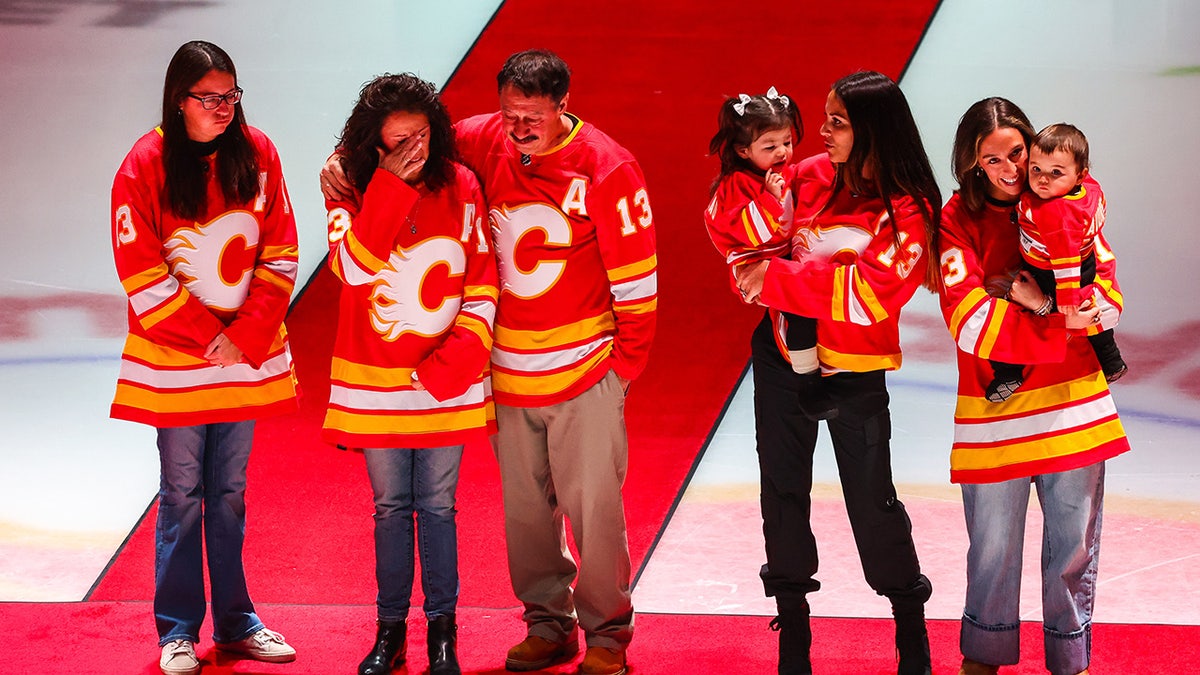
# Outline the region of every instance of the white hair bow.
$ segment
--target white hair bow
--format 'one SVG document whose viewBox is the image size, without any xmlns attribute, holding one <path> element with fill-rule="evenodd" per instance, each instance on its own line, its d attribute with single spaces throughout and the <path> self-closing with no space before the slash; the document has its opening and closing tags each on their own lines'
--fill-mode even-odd
<svg viewBox="0 0 1200 675">
<path fill-rule="evenodd" d="M 766 94 L 766 98 L 779 100 L 785 109 L 788 107 L 790 102 L 788 97 L 779 95 L 775 87 L 771 85 Z"/>
<path fill-rule="evenodd" d="M 744 93 L 739 95 L 739 102 L 733 104 L 733 108 L 739 116 L 744 116 L 746 105 L 752 101 L 752 97 Z"/>
</svg>

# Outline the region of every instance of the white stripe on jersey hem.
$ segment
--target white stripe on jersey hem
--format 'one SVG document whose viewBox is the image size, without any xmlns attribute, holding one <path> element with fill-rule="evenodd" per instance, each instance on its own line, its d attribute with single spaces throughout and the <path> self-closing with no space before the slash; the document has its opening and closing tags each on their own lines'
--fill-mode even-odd
<svg viewBox="0 0 1200 675">
<path fill-rule="evenodd" d="M 158 370 L 140 363 L 122 359 L 119 378 L 161 389 L 183 389 L 213 385 L 260 382 L 290 371 L 290 354 L 285 351 L 263 363 L 257 370 L 245 362 L 222 368 L 205 364 L 184 370 Z"/>
<path fill-rule="evenodd" d="M 1116 407 L 1110 395 L 1064 409 L 1057 409 L 1024 417 L 999 420 L 980 424 L 956 424 L 954 438 L 956 443 L 975 443 L 992 444 L 1021 442 L 1028 437 L 1060 432 L 1089 424 L 1116 414 Z"/>
<path fill-rule="evenodd" d="M 419 390 L 373 391 L 360 390 L 337 384 L 331 385 L 330 404 L 343 408 L 354 410 L 384 411 L 388 410 L 407 411 L 436 411 L 443 408 L 466 407 L 481 405 L 490 389 L 481 382 L 474 384 L 461 396 L 441 401 L 436 400 L 428 391 Z"/>
<path fill-rule="evenodd" d="M 494 345 L 492 353 L 492 364 L 509 371 L 532 373 L 542 373 L 560 370 L 584 362 L 587 358 L 612 340 L 612 336 L 604 336 L 588 343 L 571 348 L 549 352 L 521 353 L 504 350 L 504 346 Z"/>
</svg>

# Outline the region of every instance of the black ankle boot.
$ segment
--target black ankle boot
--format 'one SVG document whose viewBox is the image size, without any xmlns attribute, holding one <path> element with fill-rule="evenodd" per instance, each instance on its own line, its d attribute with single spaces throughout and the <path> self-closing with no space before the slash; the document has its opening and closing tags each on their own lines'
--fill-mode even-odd
<svg viewBox="0 0 1200 675">
<path fill-rule="evenodd" d="M 810 656 L 812 637 L 810 625 L 810 615 L 808 603 L 803 600 L 798 603 L 778 603 L 779 615 L 771 621 L 770 628 L 779 633 L 779 656 L 778 671 L 779 675 L 812 675 Z"/>
<path fill-rule="evenodd" d="M 358 666 L 358 675 L 388 675 L 396 665 L 402 664 L 405 660 L 406 626 L 405 621 L 379 621 L 374 646 L 372 650 Z"/>
<path fill-rule="evenodd" d="M 924 614 L 924 605 L 932 593 L 932 587 L 927 578 L 921 575 L 916 583 L 902 594 L 891 598 L 896 627 L 895 637 L 898 656 L 898 675 L 931 675 L 931 658 Z"/>
<path fill-rule="evenodd" d="M 456 654 L 456 633 L 457 629 L 454 613 L 436 617 L 429 621 L 427 641 L 430 666 L 430 675 L 461 675 L 461 671 Z"/>
</svg>

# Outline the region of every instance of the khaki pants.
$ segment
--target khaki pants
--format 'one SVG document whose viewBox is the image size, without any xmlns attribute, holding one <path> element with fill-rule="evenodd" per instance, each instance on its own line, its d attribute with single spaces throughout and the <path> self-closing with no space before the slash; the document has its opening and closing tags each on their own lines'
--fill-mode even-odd
<svg viewBox="0 0 1200 675">
<path fill-rule="evenodd" d="M 574 638 L 576 623 L 585 630 L 587 645 L 624 649 L 632 637 L 633 621 L 630 586 L 631 568 L 621 490 L 627 468 L 628 446 L 623 415 L 624 395 L 617 377 L 611 370 L 601 381 L 573 399 L 553 406 L 530 408 L 497 406 L 498 433 L 493 442 L 501 473 L 509 567 L 514 592 L 524 605 L 528 633 L 559 643 Z M 564 517 L 569 520 L 579 558 L 578 566 L 566 545 Z"/>
</svg>

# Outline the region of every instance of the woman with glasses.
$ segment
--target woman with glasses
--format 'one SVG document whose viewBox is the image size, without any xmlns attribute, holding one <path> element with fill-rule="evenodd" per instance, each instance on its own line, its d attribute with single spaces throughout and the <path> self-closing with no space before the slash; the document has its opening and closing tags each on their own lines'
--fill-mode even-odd
<svg viewBox="0 0 1200 675">
<path fill-rule="evenodd" d="M 112 190 L 113 248 L 117 271 L 128 296 L 128 332 L 111 417 L 156 426 L 161 471 L 156 540 L 154 611 L 161 650 L 160 669 L 167 675 L 190 675 L 201 670 L 195 647 L 206 611 L 202 551 L 207 555 L 213 619 L 213 640 L 219 650 L 262 661 L 293 661 L 296 651 L 259 619 L 248 593 L 242 559 L 245 519 L 246 472 L 256 418 L 295 410 L 294 376 L 283 322 L 297 273 L 297 235 L 278 156 L 268 137 L 245 123 L 234 63 L 219 46 L 196 40 L 180 46 L 168 66 L 163 91 L 161 124 L 137 141 L 119 169 Z"/>
<path fill-rule="evenodd" d="M 433 85 L 410 74 L 383 75 L 365 85 L 345 125 L 337 152 L 353 189 L 346 198 L 327 200 L 330 269 L 343 282 L 331 378 L 331 395 L 322 438 L 344 447 L 361 448 L 374 497 L 375 566 L 377 586 L 377 630 L 372 648 L 359 665 L 358 675 L 385 675 L 406 660 L 406 627 L 414 581 L 415 549 L 419 547 L 430 675 L 460 674 L 456 651 L 456 609 L 459 589 L 455 494 L 465 442 L 484 442 L 495 428 L 489 365 L 497 297 L 497 271 L 482 191 L 474 174 L 458 162 L 450 118 Z"/>
</svg>

